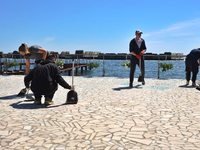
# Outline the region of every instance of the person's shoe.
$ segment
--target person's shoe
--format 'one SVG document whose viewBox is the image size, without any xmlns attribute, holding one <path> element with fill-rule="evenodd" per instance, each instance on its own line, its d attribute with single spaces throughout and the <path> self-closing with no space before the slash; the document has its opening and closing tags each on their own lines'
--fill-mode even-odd
<svg viewBox="0 0 200 150">
<path fill-rule="evenodd" d="M 189 81 L 186 81 L 186 85 L 189 85 Z"/>
<path fill-rule="evenodd" d="M 142 85 L 145 85 L 145 81 L 144 82 L 143 80 Z"/>
<path fill-rule="evenodd" d="M 193 81 L 192 86 L 196 87 L 197 86 L 195 82 L 194 83 Z"/>
<path fill-rule="evenodd" d="M 132 88 L 134 86 L 131 84 L 129 84 L 129 87 Z"/>
<path fill-rule="evenodd" d="M 51 105 L 55 103 L 51 100 L 53 99 L 48 98 L 47 96 L 45 99 L 45 105 Z"/>
<path fill-rule="evenodd" d="M 41 98 L 36 99 L 34 100 L 34 104 L 39 105 L 41 104 Z"/>
</svg>

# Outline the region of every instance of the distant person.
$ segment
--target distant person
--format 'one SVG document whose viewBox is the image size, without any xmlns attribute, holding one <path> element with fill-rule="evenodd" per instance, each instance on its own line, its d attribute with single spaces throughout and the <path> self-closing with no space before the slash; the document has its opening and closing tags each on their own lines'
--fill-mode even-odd
<svg viewBox="0 0 200 150">
<path fill-rule="evenodd" d="M 186 69 L 185 67 L 186 75 L 186 85 L 189 85 L 190 78 L 191 76 L 191 71 L 193 75 L 192 76 L 192 86 L 197 86 L 196 83 L 196 78 L 199 70 L 200 60 L 199 61 L 200 57 L 200 47 L 197 49 L 195 49 L 191 50 L 191 51 L 186 57 L 185 61 Z"/>
<path fill-rule="evenodd" d="M 141 68 L 142 78 L 142 82 L 143 86 L 145 84 L 144 77 L 145 71 L 144 67 L 145 69 L 144 63 L 144 59 L 143 55 L 145 51 L 146 53 L 146 47 L 144 39 L 141 38 L 141 36 L 142 32 L 140 30 L 136 30 L 135 33 L 135 35 L 136 37 L 130 41 L 129 48 L 130 53 L 132 54 L 131 58 L 131 62 L 130 77 L 130 85 L 128 86 L 133 87 L 134 74 L 136 66 L 136 63 L 139 67 L 139 60 L 141 60 L 141 66 L 140 70 Z"/>
<path fill-rule="evenodd" d="M 74 90 L 74 87 L 69 86 L 69 84 L 64 80 L 60 74 L 60 70 L 56 64 L 55 63 L 56 59 L 55 55 L 49 55 L 46 60 L 42 60 L 39 64 L 35 66 L 33 70 L 25 77 L 24 81 L 26 88 L 29 88 L 29 84 L 31 80 L 31 90 L 33 91 L 35 98 L 35 99 L 34 103 L 39 105 L 40 103 L 41 105 L 41 98 L 43 94 L 45 97 L 45 105 L 49 105 L 53 104 L 53 101 L 52 100 L 55 93 L 58 88 L 58 82 L 63 88 Z"/>
<path fill-rule="evenodd" d="M 45 60 L 47 56 L 48 53 L 47 50 L 46 50 L 41 47 L 37 45 L 35 45 L 28 47 L 29 46 L 25 43 L 22 43 L 20 47 L 19 46 L 19 51 L 21 55 L 25 56 L 26 62 L 26 69 L 25 74 L 28 74 L 30 70 L 30 59 L 35 59 L 35 63 L 38 64 L 41 60 Z"/>
</svg>

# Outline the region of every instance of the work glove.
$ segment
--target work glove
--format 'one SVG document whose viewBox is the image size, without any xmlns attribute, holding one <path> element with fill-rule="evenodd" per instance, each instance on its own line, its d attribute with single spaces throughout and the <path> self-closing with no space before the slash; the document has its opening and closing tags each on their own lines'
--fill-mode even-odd
<svg viewBox="0 0 200 150">
<path fill-rule="evenodd" d="M 137 54 L 136 53 L 136 57 L 140 60 L 141 60 L 141 56 Z"/>
<path fill-rule="evenodd" d="M 141 51 L 139 55 L 142 56 L 144 53 L 144 51 Z"/>
</svg>

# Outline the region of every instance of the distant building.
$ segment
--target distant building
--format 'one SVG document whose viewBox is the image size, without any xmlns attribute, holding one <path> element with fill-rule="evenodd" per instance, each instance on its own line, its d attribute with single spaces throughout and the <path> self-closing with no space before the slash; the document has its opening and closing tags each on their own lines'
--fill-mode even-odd
<svg viewBox="0 0 200 150">
<path fill-rule="evenodd" d="M 172 53 L 171 55 L 171 59 L 174 60 L 178 60 L 176 59 L 181 60 L 179 59 L 183 60 L 184 58 L 184 54 L 182 53 Z"/>
<path fill-rule="evenodd" d="M 76 49 L 75 54 L 79 54 L 80 56 L 77 57 L 82 59 L 83 58 L 84 50 L 77 50 Z"/>
</svg>

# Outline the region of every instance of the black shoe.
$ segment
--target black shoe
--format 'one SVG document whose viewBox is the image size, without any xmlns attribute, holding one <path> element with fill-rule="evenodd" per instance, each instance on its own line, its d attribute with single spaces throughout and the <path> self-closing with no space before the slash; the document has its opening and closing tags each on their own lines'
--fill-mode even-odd
<svg viewBox="0 0 200 150">
<path fill-rule="evenodd" d="M 134 86 L 131 84 L 129 84 L 129 87 L 132 88 Z"/>
<path fill-rule="evenodd" d="M 145 81 L 144 82 L 143 80 L 142 85 L 145 85 Z"/>
</svg>

